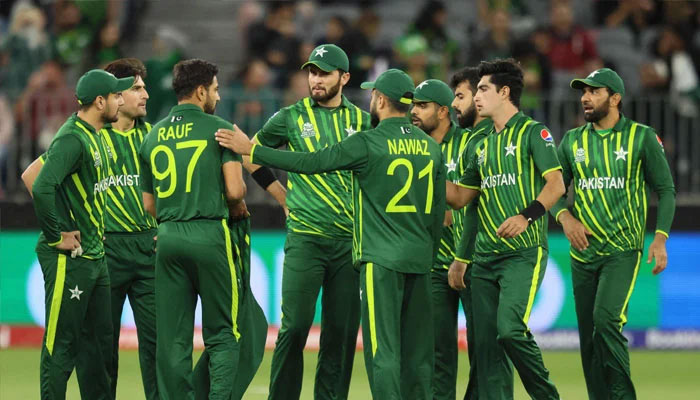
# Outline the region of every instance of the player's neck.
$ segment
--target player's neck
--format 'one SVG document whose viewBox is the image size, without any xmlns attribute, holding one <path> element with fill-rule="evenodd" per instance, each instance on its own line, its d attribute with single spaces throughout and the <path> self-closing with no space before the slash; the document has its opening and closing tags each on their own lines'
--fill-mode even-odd
<svg viewBox="0 0 700 400">
<path fill-rule="evenodd" d="M 441 144 L 444 138 L 447 134 L 451 126 L 451 122 L 449 120 L 443 121 L 429 134 L 438 144 Z"/>
<path fill-rule="evenodd" d="M 593 123 L 593 128 L 597 131 L 612 129 L 616 125 L 620 119 L 620 112 L 616 109 L 612 109 L 606 116 L 598 121 Z"/>
<path fill-rule="evenodd" d="M 196 106 L 203 110 L 204 110 L 204 103 L 205 102 L 197 100 L 193 95 L 193 97 L 184 99 L 178 101 L 178 105 L 191 104 Z"/>
<path fill-rule="evenodd" d="M 519 110 L 513 105 L 509 102 L 506 102 L 497 113 L 494 113 L 491 117 L 493 121 L 496 132 L 500 132 L 504 129 L 506 124 Z"/>
<path fill-rule="evenodd" d="M 83 110 L 78 111 L 77 114 L 78 117 L 86 122 L 90 125 L 97 131 L 101 130 L 104 124 L 101 115 L 92 107 L 87 110 L 83 111 Z"/>
<path fill-rule="evenodd" d="M 342 96 L 340 92 L 338 92 L 338 94 L 332 98 L 326 101 L 318 101 L 317 104 L 323 107 L 328 108 L 334 108 L 339 107 L 342 103 Z"/>
<path fill-rule="evenodd" d="M 486 119 L 485 117 L 481 117 L 477 112 L 477 114 L 475 118 L 473 123 L 472 128 L 476 127 L 480 122 Z"/>
<path fill-rule="evenodd" d="M 112 127 L 117 130 L 122 132 L 126 132 L 134 128 L 136 120 L 121 113 L 118 114 L 118 119 L 116 122 L 112 123 Z"/>
</svg>

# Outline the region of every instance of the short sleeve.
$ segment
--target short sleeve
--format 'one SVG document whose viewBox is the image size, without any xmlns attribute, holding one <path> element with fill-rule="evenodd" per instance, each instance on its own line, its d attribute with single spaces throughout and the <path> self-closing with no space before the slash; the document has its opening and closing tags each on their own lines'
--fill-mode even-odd
<svg viewBox="0 0 700 400">
<path fill-rule="evenodd" d="M 264 146 L 276 148 L 288 143 L 288 133 L 286 119 L 287 111 L 283 109 L 272 115 L 264 125 L 260 131 L 258 131 L 255 137 L 258 143 Z"/>
<path fill-rule="evenodd" d="M 483 148 L 479 145 L 474 152 L 468 155 L 469 157 L 466 168 L 462 176 L 458 185 L 468 188 L 476 190 L 480 190 L 481 184 L 481 177 L 479 171 L 479 162 Z"/>
<path fill-rule="evenodd" d="M 543 176 L 555 170 L 559 170 L 562 168 L 557 155 L 557 149 L 551 132 L 543 124 L 539 124 L 531 129 L 530 136 L 530 149 L 535 166 L 542 176 Z"/>
</svg>

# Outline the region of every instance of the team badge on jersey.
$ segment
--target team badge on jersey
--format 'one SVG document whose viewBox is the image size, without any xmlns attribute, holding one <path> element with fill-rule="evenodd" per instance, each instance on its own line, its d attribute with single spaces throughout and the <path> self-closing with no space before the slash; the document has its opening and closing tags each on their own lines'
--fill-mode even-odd
<svg viewBox="0 0 700 400">
<path fill-rule="evenodd" d="M 306 138 L 313 137 L 315 136 L 315 132 L 312 124 L 308 122 L 307 122 L 303 124 L 301 135 L 302 138 Z"/>
<path fill-rule="evenodd" d="M 586 154 L 584 149 L 582 148 L 578 148 L 576 151 L 575 158 L 575 162 L 577 163 L 584 162 L 586 158 Z"/>
<path fill-rule="evenodd" d="M 477 164 L 480 165 L 481 165 L 485 163 L 485 151 L 481 150 L 480 149 L 478 153 L 478 157 Z"/>
<path fill-rule="evenodd" d="M 102 162 L 101 157 L 99 151 L 94 151 L 93 157 L 94 159 L 94 166 L 95 168 L 100 167 L 102 166 Z"/>
</svg>

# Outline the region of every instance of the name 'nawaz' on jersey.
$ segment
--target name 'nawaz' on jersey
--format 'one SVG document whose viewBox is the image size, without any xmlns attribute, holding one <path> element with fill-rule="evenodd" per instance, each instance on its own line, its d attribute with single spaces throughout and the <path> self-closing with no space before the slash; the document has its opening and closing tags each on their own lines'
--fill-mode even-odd
<svg viewBox="0 0 700 400">
<path fill-rule="evenodd" d="M 402 138 L 400 139 L 387 139 L 388 151 L 390 155 L 421 155 L 430 156 L 428 148 L 428 140 L 410 139 Z"/>
</svg>

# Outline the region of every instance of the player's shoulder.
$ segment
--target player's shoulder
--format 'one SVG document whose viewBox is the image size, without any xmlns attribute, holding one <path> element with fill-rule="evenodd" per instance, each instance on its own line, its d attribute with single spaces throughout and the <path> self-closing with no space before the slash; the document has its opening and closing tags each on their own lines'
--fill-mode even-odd
<svg viewBox="0 0 700 400">
<path fill-rule="evenodd" d="M 215 115 L 209 115 L 210 118 L 211 116 L 211 122 L 216 125 L 223 128 L 228 129 L 232 129 L 234 125 L 230 122 L 219 116 Z"/>
</svg>

